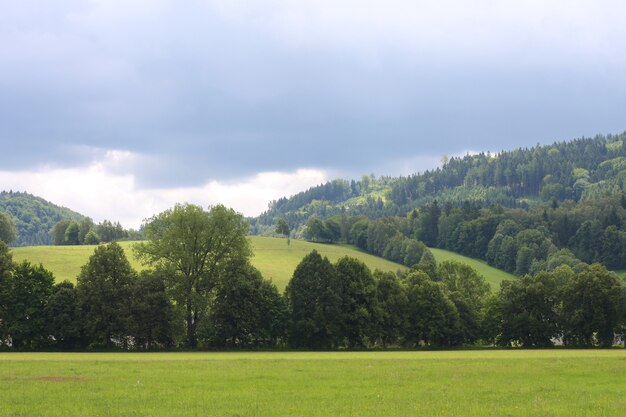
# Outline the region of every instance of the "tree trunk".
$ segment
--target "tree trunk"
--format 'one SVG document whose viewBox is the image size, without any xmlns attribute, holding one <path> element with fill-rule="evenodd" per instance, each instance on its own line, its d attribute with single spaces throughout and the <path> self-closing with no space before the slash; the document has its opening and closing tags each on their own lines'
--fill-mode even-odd
<svg viewBox="0 0 626 417">
<path fill-rule="evenodd" d="M 197 345 L 196 334 L 196 324 L 194 320 L 194 315 L 192 311 L 191 303 L 189 302 L 187 306 L 187 346 L 190 348 L 195 349 Z"/>
</svg>

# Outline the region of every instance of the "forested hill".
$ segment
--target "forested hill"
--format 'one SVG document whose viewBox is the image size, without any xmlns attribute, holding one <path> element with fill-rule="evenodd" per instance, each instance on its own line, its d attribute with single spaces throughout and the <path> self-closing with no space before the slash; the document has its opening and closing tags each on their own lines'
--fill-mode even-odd
<svg viewBox="0 0 626 417">
<path fill-rule="evenodd" d="M 422 207 L 436 200 L 441 205 L 449 204 L 455 207 L 467 202 L 485 207 L 496 204 L 506 207 L 527 208 L 541 202 L 549 203 L 570 200 L 575 202 L 609 194 L 614 195 L 623 191 L 626 175 L 626 132 L 618 135 L 599 136 L 501 152 L 497 154 L 483 153 L 448 159 L 437 169 L 399 178 L 365 176 L 359 181 L 335 180 L 289 197 L 273 201 L 267 211 L 252 221 L 252 232 L 258 234 L 271 233 L 272 227 L 279 218 L 285 218 L 297 235 L 303 232 L 303 225 L 312 217 L 327 218 L 338 214 L 363 215 L 371 219 L 387 216 L 404 216 L 416 208 Z"/>
<path fill-rule="evenodd" d="M 51 236 L 50 232 L 54 225 L 61 220 L 66 219 L 80 221 L 84 216 L 67 208 L 58 206 L 39 197 L 24 192 L 2 191 L 0 194 L 0 212 L 5 212 L 11 215 L 15 223 L 17 231 L 17 237 L 13 245 L 17 246 L 48 245 L 51 243 Z"/>
</svg>

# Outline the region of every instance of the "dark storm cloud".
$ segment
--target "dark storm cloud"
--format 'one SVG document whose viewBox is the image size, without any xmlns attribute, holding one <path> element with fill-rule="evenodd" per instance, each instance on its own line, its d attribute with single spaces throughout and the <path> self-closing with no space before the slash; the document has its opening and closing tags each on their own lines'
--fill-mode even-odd
<svg viewBox="0 0 626 417">
<path fill-rule="evenodd" d="M 321 10 L 300 10 L 291 2 L 272 1 L 232 8 L 228 2 L 194 2 L 187 6 L 173 2 L 30 2 L 26 1 L 0 5 L 0 142 L 11 151 L 0 153 L 0 165 L 5 171 L 39 165 L 76 166 L 97 158 L 99 150 L 120 149 L 148 156 L 132 168 L 142 185 L 192 185 L 214 178 L 227 179 L 263 171 L 318 167 L 353 175 L 392 166 L 394 161 L 417 155 L 437 156 L 471 150 L 497 150 L 626 129 L 626 86 L 623 80 L 624 58 L 615 53 L 624 47 L 626 29 L 607 29 L 618 5 L 578 2 L 563 21 L 534 22 L 518 10 L 494 10 L 492 20 L 510 19 L 502 24 L 487 25 L 486 36 L 478 26 L 485 23 L 451 17 L 445 9 L 423 10 L 409 2 L 396 2 L 410 10 L 406 13 L 377 13 L 381 5 L 363 8 L 363 19 L 350 20 L 357 2 L 341 6 L 319 1 Z M 411 15 L 435 14 L 441 21 L 430 25 L 411 21 Z M 602 10 L 595 15 L 585 16 L 588 7 Z M 561 8 L 538 11 L 549 17 Z M 450 2 L 451 11 L 462 3 Z"/>
</svg>

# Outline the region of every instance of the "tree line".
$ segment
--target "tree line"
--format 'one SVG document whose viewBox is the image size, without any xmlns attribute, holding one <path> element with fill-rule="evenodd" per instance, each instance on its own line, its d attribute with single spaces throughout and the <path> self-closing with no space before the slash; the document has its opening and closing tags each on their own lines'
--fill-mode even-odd
<svg viewBox="0 0 626 417">
<path fill-rule="evenodd" d="M 332 217 L 324 220 L 314 217 L 307 223 L 304 235 L 306 239 L 317 242 L 332 243 L 340 242 L 353 244 L 359 248 L 378 256 L 409 267 L 413 266 L 422 260 L 424 256 L 434 258 L 424 243 L 412 237 L 410 233 L 403 233 L 401 224 L 393 218 L 385 217 L 372 222 L 364 216 L 351 217 L 344 215 Z"/>
<path fill-rule="evenodd" d="M 403 216 L 382 217 L 372 221 L 364 216 L 349 216 L 344 214 L 324 219 L 313 217 L 306 225 L 304 237 L 312 241 L 349 243 L 369 252 L 408 266 L 417 263 L 428 246 L 450 250 L 470 257 L 484 260 L 495 267 L 520 276 L 541 271 L 551 271 L 565 263 L 578 272 L 585 264 L 600 263 L 611 269 L 626 269 L 626 195 L 621 193 L 590 199 L 584 199 L 576 203 L 572 201 L 536 205 L 528 209 L 508 208 L 497 205 L 484 208 L 479 204 L 466 202 L 457 205 L 447 204 L 441 206 L 436 200 Z"/>
<path fill-rule="evenodd" d="M 96 225 L 90 217 L 84 217 L 78 221 L 66 219 L 62 219 L 54 225 L 50 233 L 52 237 L 52 245 L 93 245 L 110 242 L 124 240 L 139 240 L 143 238 L 142 230 L 137 231 L 132 229 L 124 229 L 119 222 L 112 222 L 106 219 Z"/>
<path fill-rule="evenodd" d="M 502 283 L 498 292 L 491 292 L 483 277 L 470 267 L 454 262 L 437 263 L 427 255 L 406 273 L 372 272 L 358 259 L 345 257 L 334 263 L 314 251 L 303 258 L 282 294 L 249 263 L 251 252 L 246 235 L 248 224 L 242 216 L 220 205 L 206 211 L 194 205 L 179 205 L 148 220 L 145 229 L 147 240 L 134 248 L 148 268 L 140 273 L 134 271 L 118 243 L 98 246 L 79 274 L 76 285 L 66 282 L 55 284 L 53 276 L 42 266 L 13 263 L 8 247 L 0 241 L 0 345 L 8 349 L 126 349 L 130 350 L 224 348 L 367 349 L 465 346 L 470 345 L 547 346 L 560 342 L 569 346 L 610 346 L 626 326 L 626 293 L 623 284 L 600 264 L 584 266 L 577 272 L 567 266 Z"/>
<path fill-rule="evenodd" d="M 583 264 L 600 263 L 611 269 L 626 268 L 626 197 L 621 193 L 577 202 L 567 201 L 561 204 L 538 205 L 526 210 L 497 207 L 482 208 L 478 205 L 467 204 L 457 207 L 449 205 L 441 207 L 435 202 L 411 213 L 406 220 L 410 225 L 408 234 L 423 241 L 428 245 L 451 250 L 471 257 L 485 260 L 492 266 L 520 275 L 546 270 L 550 271 L 562 264 L 566 264 L 579 271 Z"/>
</svg>

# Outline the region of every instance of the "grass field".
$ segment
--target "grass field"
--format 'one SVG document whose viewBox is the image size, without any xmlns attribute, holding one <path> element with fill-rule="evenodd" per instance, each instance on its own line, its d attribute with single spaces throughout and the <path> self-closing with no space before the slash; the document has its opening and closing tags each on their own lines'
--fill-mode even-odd
<svg viewBox="0 0 626 417">
<path fill-rule="evenodd" d="M 493 290 L 499 290 L 499 285 L 501 281 L 508 279 L 515 279 L 515 276 L 504 271 L 489 266 L 486 262 L 466 257 L 453 252 L 440 249 L 430 248 L 437 262 L 442 262 L 448 260 L 456 261 L 467 264 L 478 271 L 482 275 L 483 275 Z"/>
<path fill-rule="evenodd" d="M 27 260 L 36 264 L 41 263 L 54 274 L 57 281 L 67 280 L 75 283 L 81 268 L 87 261 L 90 256 L 94 253 L 95 246 L 86 245 L 82 246 L 42 246 L 20 247 L 12 249 L 13 259 L 17 261 Z M 141 270 L 142 266 L 134 257 L 130 248 L 133 242 L 120 242 L 120 244 L 125 250 L 131 264 L 136 270 Z"/>
<path fill-rule="evenodd" d="M 253 265 L 259 269 L 265 278 L 271 279 L 282 290 L 286 286 L 296 267 L 303 257 L 315 249 L 333 262 L 346 255 L 360 259 L 364 262 L 373 270 L 377 268 L 386 271 L 396 271 L 406 267 L 346 246 L 321 244 L 295 240 L 288 246 L 286 239 L 252 236 L 250 239 L 254 253 L 252 260 Z M 57 281 L 69 280 L 75 282 L 80 269 L 94 252 L 95 246 L 36 246 L 34 247 L 21 247 L 12 249 L 13 256 L 16 261 L 28 260 L 34 263 L 41 263 L 55 275 Z M 140 271 L 143 267 L 134 256 L 132 249 L 133 242 L 120 242 L 126 253 L 132 266 Z"/>
<path fill-rule="evenodd" d="M 253 265 L 260 270 L 265 278 L 271 278 L 280 289 L 284 288 L 293 274 L 293 272 L 302 259 L 313 250 L 317 250 L 322 256 L 327 256 L 332 263 L 344 256 L 349 256 L 359 259 L 368 265 L 372 271 L 376 269 L 395 272 L 400 269 L 407 269 L 404 266 L 358 250 L 350 246 L 316 243 L 292 239 L 288 247 L 285 239 L 268 237 L 252 236 L 250 240 L 254 250 Z"/>
<path fill-rule="evenodd" d="M 314 243 L 298 240 L 291 240 L 291 244 L 287 246 L 286 239 L 267 237 L 251 236 L 250 240 L 254 251 L 253 265 L 259 269 L 264 277 L 271 279 L 282 290 L 287 284 L 292 275 L 295 268 L 304 256 L 315 249 L 333 262 L 343 256 L 351 256 L 359 259 L 366 263 L 372 270 L 377 269 L 395 272 L 400 269 L 407 269 L 402 265 L 371 255 L 351 246 Z M 15 260 L 20 261 L 25 259 L 35 263 L 41 263 L 55 275 L 57 281 L 68 280 L 74 282 L 80 271 L 81 266 L 85 264 L 94 251 L 95 246 L 38 246 L 13 248 L 12 252 Z M 497 291 L 500 280 L 512 278 L 512 275 L 489 266 L 485 263 L 450 252 L 437 249 L 431 249 L 438 263 L 450 259 L 465 263 L 477 269 L 491 285 Z M 141 270 L 142 266 L 135 258 L 131 249 L 133 242 L 121 242 L 132 265 L 136 270 Z"/>
<path fill-rule="evenodd" d="M 62 353 L 0 353 L 0 416 L 48 417 L 133 416 L 483 416 L 621 416 L 626 412 L 626 349 L 613 350 L 485 351 L 329 353 Z"/>
</svg>

